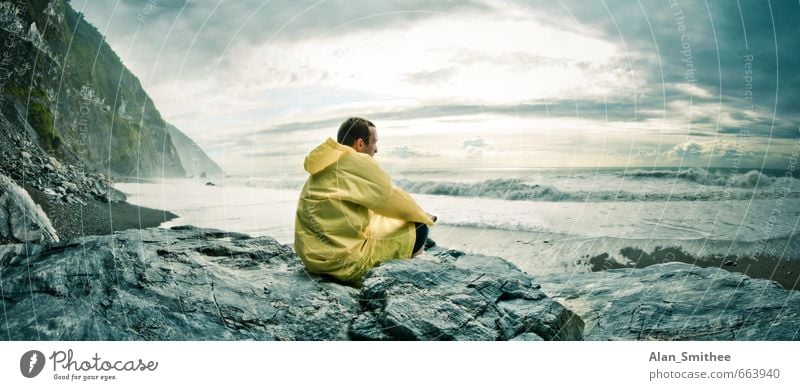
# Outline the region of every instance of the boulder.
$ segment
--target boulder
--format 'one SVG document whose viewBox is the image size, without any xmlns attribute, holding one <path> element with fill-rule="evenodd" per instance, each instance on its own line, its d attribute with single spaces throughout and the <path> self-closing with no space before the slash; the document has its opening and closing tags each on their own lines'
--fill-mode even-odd
<svg viewBox="0 0 800 390">
<path fill-rule="evenodd" d="M 96 199 L 106 203 L 115 203 L 124 201 L 128 198 L 124 193 L 114 188 L 110 186 L 97 190 L 95 194 Z"/>
<path fill-rule="evenodd" d="M 586 323 L 585 339 L 593 340 L 800 340 L 800 291 L 783 289 L 775 282 L 750 277 L 718 268 L 703 268 L 689 264 L 674 262 L 654 265 L 638 269 L 625 268 L 598 272 L 541 276 L 537 278 L 546 293 L 578 314 Z"/>
<path fill-rule="evenodd" d="M 350 336 L 355 339 L 380 340 L 508 340 L 512 339 L 581 340 L 584 324 L 578 316 L 544 294 L 533 278 L 501 258 L 476 255 L 464 255 L 437 248 L 428 252 L 437 255 L 413 261 L 403 260 L 389 261 L 367 273 L 359 299 L 362 311 L 350 329 Z"/>
<path fill-rule="evenodd" d="M 39 205 L 34 202 L 26 191 L 9 178 L 0 174 L 0 241 L 9 242 L 46 243 L 52 243 L 60 241 L 50 221 Z"/>
</svg>

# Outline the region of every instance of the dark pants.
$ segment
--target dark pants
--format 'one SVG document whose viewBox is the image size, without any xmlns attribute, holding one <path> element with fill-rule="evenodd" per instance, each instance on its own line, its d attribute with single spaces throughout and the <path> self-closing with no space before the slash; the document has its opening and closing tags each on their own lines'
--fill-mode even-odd
<svg viewBox="0 0 800 390">
<path fill-rule="evenodd" d="M 417 252 L 420 248 L 422 248 L 426 241 L 428 234 L 429 230 L 428 226 L 423 223 L 419 223 L 415 222 L 416 230 L 416 238 L 412 253 L 412 254 Z"/>
</svg>

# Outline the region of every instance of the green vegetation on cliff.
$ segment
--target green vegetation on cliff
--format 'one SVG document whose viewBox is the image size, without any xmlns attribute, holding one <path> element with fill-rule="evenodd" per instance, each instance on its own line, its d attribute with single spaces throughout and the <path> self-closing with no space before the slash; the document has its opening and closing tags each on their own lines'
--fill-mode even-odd
<svg viewBox="0 0 800 390">
<path fill-rule="evenodd" d="M 12 30 L 0 28 L 0 39 L 8 48 L 4 55 L 7 60 L 8 75 L 3 74 L 5 84 L 0 93 L 14 104 L 6 105 L 7 117 L 15 109 L 37 133 L 37 141 L 41 148 L 60 159 L 81 160 L 103 171 L 110 168 L 113 173 L 124 175 L 136 174 L 143 176 L 184 176 L 185 172 L 175 147 L 166 129 L 167 125 L 138 80 L 124 65 L 96 28 L 86 21 L 81 13 L 74 10 L 67 0 L 13 0 L 5 5 L 6 19 L 15 26 Z"/>
<path fill-rule="evenodd" d="M 36 132 L 40 143 L 45 150 L 52 155 L 59 156 L 61 151 L 62 140 L 55 130 L 54 125 L 53 115 L 50 109 L 51 104 L 46 94 L 43 90 L 35 88 L 30 91 L 24 88 L 15 86 L 5 89 L 5 94 L 27 103 L 27 113 L 26 117 L 29 124 Z"/>
<path fill-rule="evenodd" d="M 46 103 L 39 101 L 32 101 L 28 107 L 28 114 L 27 119 L 29 123 L 36 131 L 40 141 L 45 148 L 49 153 L 54 154 L 58 151 L 62 143 L 61 139 L 54 129 L 53 124 L 53 117 Z"/>
</svg>

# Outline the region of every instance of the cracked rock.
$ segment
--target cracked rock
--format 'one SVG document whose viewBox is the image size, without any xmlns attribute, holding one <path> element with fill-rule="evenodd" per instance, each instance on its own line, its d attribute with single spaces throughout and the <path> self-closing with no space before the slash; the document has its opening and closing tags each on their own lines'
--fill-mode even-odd
<svg viewBox="0 0 800 390">
<path fill-rule="evenodd" d="M 800 320 L 800 291 L 784 289 L 775 282 L 752 278 L 718 268 L 705 268 L 683 263 L 673 262 L 636 269 L 618 269 L 599 272 L 541 276 L 537 278 L 544 292 L 574 311 L 586 321 L 585 339 L 590 340 L 606 340 L 613 339 L 638 340 L 799 340 L 798 324 Z"/>
<path fill-rule="evenodd" d="M 533 278 L 503 259 L 477 255 L 463 255 L 453 259 L 449 251 L 433 252 L 445 261 L 414 261 L 400 260 L 387 262 L 367 273 L 359 299 L 363 310 L 350 329 L 350 336 L 356 339 L 379 340 L 508 340 L 513 339 L 582 340 L 583 321 L 571 311 L 545 295 Z M 536 336 L 524 336 L 527 332 Z"/>
</svg>

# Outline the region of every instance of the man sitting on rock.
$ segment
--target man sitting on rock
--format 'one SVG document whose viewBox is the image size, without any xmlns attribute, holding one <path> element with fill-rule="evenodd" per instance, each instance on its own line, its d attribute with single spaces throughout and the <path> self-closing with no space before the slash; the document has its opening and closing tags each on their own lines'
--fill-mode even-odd
<svg viewBox="0 0 800 390">
<path fill-rule="evenodd" d="M 436 217 L 425 212 L 407 192 L 394 186 L 391 178 L 372 157 L 377 151 L 377 131 L 374 123 L 362 118 L 348 118 L 339 128 L 337 142 L 330 138 L 310 152 L 304 162 L 304 168 L 310 174 L 300 194 L 296 214 L 294 248 L 308 271 L 329 276 L 344 282 L 359 284 L 366 271 L 389 259 L 410 259 L 422 253 L 429 226 L 433 226 Z"/>
</svg>

